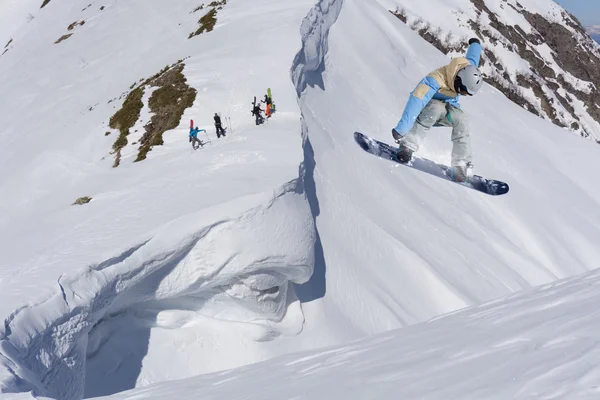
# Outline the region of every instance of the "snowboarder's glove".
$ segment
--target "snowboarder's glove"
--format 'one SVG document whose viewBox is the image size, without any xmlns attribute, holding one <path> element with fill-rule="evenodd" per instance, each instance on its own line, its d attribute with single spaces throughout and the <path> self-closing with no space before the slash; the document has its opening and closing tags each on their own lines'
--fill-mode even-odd
<svg viewBox="0 0 600 400">
<path fill-rule="evenodd" d="M 471 38 L 468 43 L 470 45 L 474 43 L 476 43 L 481 44 L 479 40 L 480 39 L 475 38 Z"/>
</svg>

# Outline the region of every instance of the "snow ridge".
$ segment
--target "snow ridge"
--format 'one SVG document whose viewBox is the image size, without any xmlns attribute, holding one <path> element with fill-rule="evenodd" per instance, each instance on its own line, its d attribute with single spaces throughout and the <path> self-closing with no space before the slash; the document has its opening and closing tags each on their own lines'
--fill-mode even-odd
<svg viewBox="0 0 600 400">
<path fill-rule="evenodd" d="M 343 5 L 343 0 L 320 0 L 309 12 L 303 21 L 300 30 L 302 41 L 302 47 L 295 57 L 291 71 L 292 77 L 299 98 L 307 86 L 318 86 L 324 90 L 322 74 L 325 68 L 325 56 L 328 50 L 328 38 L 329 30 L 336 21 Z"/>
<path fill-rule="evenodd" d="M 316 224 L 316 219 L 320 213 L 320 208 L 314 176 L 316 164 L 314 153 L 308 134 L 308 125 L 304 117 L 305 108 L 302 95 L 307 86 L 318 86 L 324 90 L 323 79 L 322 75 L 325 70 L 325 57 L 327 53 L 329 31 L 338 18 L 343 5 L 343 0 L 320 0 L 308 13 L 301 25 L 300 30 L 302 41 L 302 46 L 295 57 L 290 72 L 292 81 L 295 86 L 301 115 L 301 123 L 304 159 L 301 166 L 300 175 L 311 210 L 315 232 L 315 249 L 314 270 L 310 280 L 306 284 L 297 288 L 298 295 L 301 301 L 306 302 L 321 298 L 325 295 L 326 287 L 326 266 L 320 236 Z"/>
</svg>

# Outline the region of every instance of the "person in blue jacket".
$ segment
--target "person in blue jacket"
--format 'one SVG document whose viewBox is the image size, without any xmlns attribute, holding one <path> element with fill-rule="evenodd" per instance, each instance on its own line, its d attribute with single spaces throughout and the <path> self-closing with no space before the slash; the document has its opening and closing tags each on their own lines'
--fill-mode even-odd
<svg viewBox="0 0 600 400">
<path fill-rule="evenodd" d="M 454 181 L 461 182 L 467 180 L 469 170 L 472 166 L 472 154 L 467 115 L 461 109 L 458 99 L 458 95 L 471 96 L 476 94 L 482 86 L 483 78 L 478 68 L 482 49 L 480 42 L 477 38 L 469 39 L 469 45 L 465 57 L 453 58 L 449 64 L 434 71 L 421 80 L 410 96 L 401 118 L 396 127 L 392 129 L 392 136 L 399 145 L 398 159 L 405 164 L 410 161 L 413 153 L 418 150 L 431 126 L 439 126 L 452 127 L 452 139 L 453 144 L 451 164 L 448 174 Z"/>
<path fill-rule="evenodd" d="M 191 142 L 194 149 L 195 151 L 198 147 L 202 147 L 204 143 L 197 138 L 198 133 L 201 132 L 205 132 L 207 131 L 203 129 L 201 130 L 197 127 L 193 128 L 190 128 L 189 138 L 189 142 Z"/>
</svg>

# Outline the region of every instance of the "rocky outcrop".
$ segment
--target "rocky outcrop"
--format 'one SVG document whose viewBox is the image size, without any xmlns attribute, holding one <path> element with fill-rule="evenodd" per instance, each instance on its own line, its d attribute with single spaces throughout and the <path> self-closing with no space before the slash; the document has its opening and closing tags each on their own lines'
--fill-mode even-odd
<svg viewBox="0 0 600 400">
<path fill-rule="evenodd" d="M 499 7 L 521 17 L 513 20 L 524 19 L 528 24 L 513 25 L 504 21 L 493 9 L 499 5 L 489 0 L 471 0 L 473 8 L 469 10 L 460 10 L 472 34 L 480 38 L 485 47 L 482 62 L 482 70 L 486 77 L 486 81 L 504 93 L 508 98 L 531 112 L 556 124 L 600 143 L 600 98 L 597 94 L 600 86 L 600 47 L 588 34 L 577 19 L 556 5 L 552 17 L 526 8 L 516 0 L 502 0 Z M 460 46 L 443 39 L 450 34 L 430 23 L 414 23 L 424 18 L 404 9 L 392 12 L 400 19 L 445 54 L 451 55 L 462 52 L 466 47 Z M 508 52 L 513 53 L 526 62 L 527 67 L 516 70 L 501 58 Z"/>
</svg>

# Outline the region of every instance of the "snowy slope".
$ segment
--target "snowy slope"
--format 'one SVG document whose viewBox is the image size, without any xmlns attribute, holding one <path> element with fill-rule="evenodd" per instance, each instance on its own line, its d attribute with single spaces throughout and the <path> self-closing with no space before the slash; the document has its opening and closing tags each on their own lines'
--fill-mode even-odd
<svg viewBox="0 0 600 400">
<path fill-rule="evenodd" d="M 593 184 L 600 166 L 600 148 L 524 111 L 487 84 L 476 98 L 461 101 L 471 120 L 476 172 L 510 182 L 509 195 L 492 198 L 365 154 L 351 139 L 355 129 L 387 142 L 409 94 L 423 75 L 449 60 L 374 0 L 322 0 L 310 12 L 311 2 L 276 3 L 232 1 L 220 13 L 215 31 L 190 40 L 186 36 L 197 27 L 196 4 L 181 2 L 177 7 L 158 1 L 112 5 L 94 15 L 65 42 L 52 44 L 85 8 L 49 3 L 61 18 L 40 15 L 15 36 L 15 46 L 0 59 L 0 85 L 13 95 L 0 98 L 8 112 L 0 117 L 4 146 L 0 151 L 1 166 L 14 172 L 2 176 L 0 278 L 0 311 L 6 323 L 0 329 L 0 391 L 29 391 L 57 398 L 106 395 L 132 388 L 253 363 L 290 352 L 340 344 L 392 329 L 412 325 L 458 309 L 599 267 L 600 189 Z M 109 102 L 135 82 L 186 56 L 184 73 L 199 95 L 178 128 L 165 134 L 165 146 L 155 148 L 142 163 L 125 162 L 114 170 L 108 152 L 115 137 L 105 136 L 106 123 L 115 110 Z M 212 113 L 220 110 L 232 118 L 233 133 L 192 154 L 185 132 L 188 118 L 194 118 L 199 126 L 210 128 Z M 266 126 L 255 127 L 248 111 L 250 98 L 272 87 L 279 112 Z M 442 162 L 449 162 L 449 130 L 433 130 L 420 154 Z M 53 141 L 41 141 L 38 135 L 20 135 L 23 120 L 31 121 L 33 132 L 52 132 Z M 48 58 L 48 76 L 39 77 L 39 65 L 25 56 L 33 52 Z M 69 205 L 82 194 L 94 197 L 90 204 L 77 208 Z M 22 76 L 8 80 L 6 72 L 22 69 Z M 35 29 L 50 32 L 42 38 Z M 135 19 L 142 27 L 130 28 Z"/>
<path fill-rule="evenodd" d="M 600 115 L 597 110 L 600 106 L 594 94 L 600 85 L 597 65 L 600 61 L 600 47 L 588 35 L 576 19 L 552 0 L 515 0 L 491 1 L 479 0 L 425 1 L 411 0 L 407 1 L 379 0 L 382 5 L 401 16 L 411 28 L 430 40 L 434 40 L 444 53 L 454 56 L 459 53 L 463 42 L 470 37 L 479 37 L 485 46 L 482 64 L 482 69 L 488 80 L 512 99 L 533 113 L 586 137 L 600 141 Z"/>
<path fill-rule="evenodd" d="M 247 367 L 127 392 L 110 398 L 127 399 L 224 399 L 239 400 L 292 398 L 297 399 L 460 399 L 596 399 L 600 392 L 598 381 L 600 375 L 598 335 L 599 325 L 597 304 L 600 299 L 600 273 L 593 273 L 559 282 L 464 310 L 429 322 L 373 336 L 346 345 L 282 357 Z"/>
<path fill-rule="evenodd" d="M 195 364 L 165 371 L 163 358 L 156 361 L 163 373 L 153 377 L 152 364 L 145 363 L 151 377 L 139 376 L 141 382 L 186 376 L 254 361 L 252 354 L 238 351 L 220 362 L 198 363 L 222 342 L 209 345 L 196 341 L 193 327 L 210 317 L 239 322 L 238 330 L 212 322 L 212 332 L 228 329 L 237 343 L 237 332 L 245 332 L 251 341 L 300 331 L 303 318 L 289 282 L 304 282 L 312 274 L 314 223 L 299 179 L 302 159 L 299 113 L 288 71 L 299 42 L 298 27 L 311 4 L 299 2 L 273 7 L 267 2 L 253 5 L 232 1 L 219 12 L 215 31 L 188 40 L 189 33 L 197 29 L 201 13 L 192 13 L 198 2 L 132 2 L 76 3 L 52 2 L 37 14 L 34 20 L 14 34 L 14 46 L 0 61 L 3 112 L 0 117 L 3 146 L 0 155 L 2 170 L 0 210 L 0 266 L 0 311 L 4 320 L 1 330 L 1 391 L 30 390 L 60 398 L 79 398 L 88 390 L 92 396 L 134 387 L 144 357 L 157 345 L 160 353 L 160 333 L 190 326 L 193 337 L 183 340 L 192 347 L 175 354 L 185 358 L 197 345 Z M 125 156 L 119 168 L 112 168 L 111 147 L 116 134 L 105 136 L 108 121 L 123 100 L 117 98 L 135 82 L 154 74 L 165 66 L 188 56 L 184 71 L 190 84 L 199 92 L 193 107 L 186 111 L 179 128 L 164 135 L 165 145 L 154 149 L 146 160 L 137 164 Z M 271 86 L 278 108 L 277 116 L 264 127 L 256 127 L 249 111 L 253 95 L 261 96 Z M 186 138 L 189 118 L 208 130 L 213 142 L 193 153 Z M 218 141 L 213 133 L 212 116 L 217 110 L 230 120 L 233 132 Z M 86 19 L 70 39 L 54 44 L 73 20 Z M 70 206 L 79 196 L 92 196 L 92 202 L 83 206 Z M 275 31 L 282 35 L 276 45 L 262 46 Z M 125 340 L 128 353 L 119 347 Z M 168 344 L 179 343 L 173 336 Z"/>
<path fill-rule="evenodd" d="M 598 267 L 600 251 L 597 241 L 600 225 L 599 203 L 600 193 L 594 184 L 599 166 L 599 148 L 521 110 L 490 86 L 484 86 L 481 94 L 461 101 L 471 120 L 475 170 L 484 176 L 503 179 L 511 184 L 511 191 L 504 197 L 492 198 L 367 155 L 353 141 L 352 132 L 358 130 L 384 141 L 391 141 L 390 130 L 397 122 L 409 93 L 424 74 L 447 62 L 446 58 L 382 8 L 369 1 L 348 0 L 343 3 L 341 14 L 331 30 L 322 75 L 310 78 L 315 81 L 322 77 L 324 90 L 316 86 L 305 90 L 301 102 L 314 168 L 313 175 L 321 212 L 317 219 L 317 228 L 323 250 L 327 274 L 327 292 L 319 311 L 341 319 L 330 329 L 368 334 L 392 327 L 415 323 L 445 312 Z M 448 164 L 450 154 L 449 129 L 439 128 L 431 132 L 420 154 Z M 307 314 L 307 327 L 312 319 Z"/>
<path fill-rule="evenodd" d="M 2 4 L 2 11 L 0 14 L 0 42 L 3 47 L 2 52 L 7 48 L 7 44 L 12 40 L 22 27 L 29 23 L 33 22 L 35 15 L 39 9 L 41 2 L 34 0 L 28 0 L 16 1 L 4 1 Z"/>
</svg>

